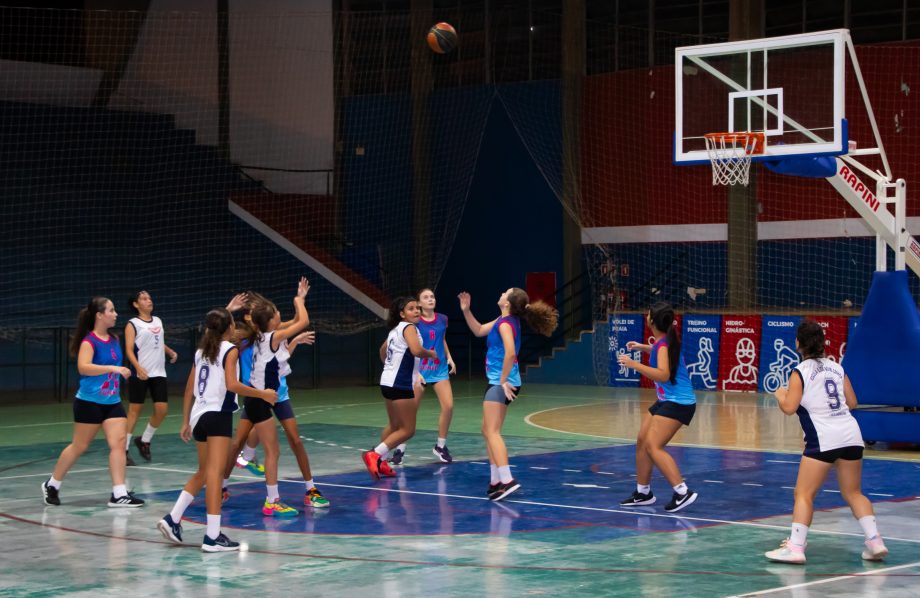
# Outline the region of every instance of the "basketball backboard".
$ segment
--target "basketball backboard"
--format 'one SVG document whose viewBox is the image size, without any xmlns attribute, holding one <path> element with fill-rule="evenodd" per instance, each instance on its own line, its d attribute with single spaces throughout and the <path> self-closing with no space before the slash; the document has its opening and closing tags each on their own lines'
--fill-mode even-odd
<svg viewBox="0 0 920 598">
<path fill-rule="evenodd" d="M 833 30 L 815 33 L 677 48 L 675 52 L 675 123 L 674 162 L 680 164 L 701 164 L 710 162 L 704 139 L 706 133 L 752 131 L 764 133 L 763 153 L 753 157 L 754 161 L 786 156 L 845 154 L 847 150 L 847 128 L 844 111 L 845 52 L 850 33 L 846 30 Z"/>
</svg>

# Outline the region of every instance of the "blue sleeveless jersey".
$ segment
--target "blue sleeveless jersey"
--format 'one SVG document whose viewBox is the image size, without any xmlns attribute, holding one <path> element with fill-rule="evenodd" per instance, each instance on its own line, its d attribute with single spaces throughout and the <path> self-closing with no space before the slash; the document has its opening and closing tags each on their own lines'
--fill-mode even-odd
<svg viewBox="0 0 920 598">
<path fill-rule="evenodd" d="M 240 354 L 239 360 L 240 374 L 240 380 L 243 384 L 248 386 L 250 383 L 250 379 L 253 363 L 253 349 L 250 343 L 246 338 L 239 344 Z"/>
<path fill-rule="evenodd" d="M 87 401 L 102 404 L 115 404 L 120 402 L 119 387 L 120 375 L 113 372 L 94 376 L 81 376 L 76 398 Z M 123 358 L 121 346 L 117 337 L 110 335 L 108 341 L 103 341 L 92 332 L 81 341 L 91 345 L 93 349 L 92 365 L 121 366 Z"/>
<path fill-rule="evenodd" d="M 497 319 L 487 337 L 487 350 L 485 366 L 487 378 L 490 384 L 498 385 L 500 382 L 505 351 L 499 329 L 502 324 L 506 323 L 511 326 L 514 338 L 515 355 L 513 365 L 507 379 L 515 387 L 521 387 L 521 381 L 517 357 L 521 347 L 520 321 L 518 317 L 512 316 L 502 316 Z"/>
<path fill-rule="evenodd" d="M 681 355 L 679 359 L 677 374 L 675 378 L 675 383 L 672 384 L 669 380 L 664 382 L 655 382 L 656 391 L 658 400 L 666 400 L 685 405 L 691 405 L 696 403 L 695 395 L 690 381 L 689 376 L 683 356 Z M 668 348 L 667 337 L 663 337 L 653 345 L 650 355 L 650 366 L 657 369 L 658 357 L 658 352 L 661 347 Z"/>
<path fill-rule="evenodd" d="M 421 317 L 416 325 L 421 335 L 424 348 L 436 350 L 437 354 L 437 359 L 422 358 L 420 363 L 419 371 L 426 383 L 433 383 L 449 379 L 449 368 L 446 353 L 444 349 L 444 340 L 449 319 L 444 314 L 434 313 L 434 320 L 428 321 Z"/>
</svg>

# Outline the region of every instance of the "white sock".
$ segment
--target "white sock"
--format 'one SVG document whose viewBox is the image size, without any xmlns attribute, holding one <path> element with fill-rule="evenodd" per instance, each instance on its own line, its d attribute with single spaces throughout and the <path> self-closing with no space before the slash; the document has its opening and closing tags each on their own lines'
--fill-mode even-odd
<svg viewBox="0 0 920 598">
<path fill-rule="evenodd" d="M 680 484 L 673 486 L 674 491 L 678 494 L 682 496 L 686 494 L 688 492 L 688 488 L 685 482 L 681 482 Z"/>
<path fill-rule="evenodd" d="M 61 488 L 62 482 L 63 481 L 55 479 L 52 474 L 47 483 L 47 485 L 54 488 L 59 490 Z"/>
<path fill-rule="evenodd" d="M 446 445 L 446 438 L 437 437 L 437 446 L 440 448 L 444 448 Z"/>
<path fill-rule="evenodd" d="M 873 539 L 879 535 L 876 519 L 874 516 L 867 516 L 857 519 L 864 532 L 866 539 Z"/>
<path fill-rule="evenodd" d="M 113 496 L 117 499 L 122 497 L 127 496 L 126 486 L 123 484 L 119 485 L 113 485 Z"/>
<path fill-rule="evenodd" d="M 503 483 L 510 483 L 513 479 L 509 465 L 504 466 L 499 466 L 498 470 L 500 481 Z"/>
<path fill-rule="evenodd" d="M 126 450 L 127 452 L 130 448 L 131 440 L 132 439 L 132 435 L 133 434 L 129 433 L 126 436 Z"/>
<path fill-rule="evenodd" d="M 637 492 L 647 495 L 651 493 L 651 489 L 650 485 L 646 485 L 640 484 L 637 483 Z"/>
<path fill-rule="evenodd" d="M 146 443 L 150 443 L 153 437 L 157 430 L 157 428 L 153 427 L 148 423 L 144 432 L 142 436 L 141 441 Z"/>
<path fill-rule="evenodd" d="M 247 462 L 251 461 L 255 458 L 256 452 L 255 447 L 251 447 L 247 445 L 245 445 L 242 451 L 242 458 Z"/>
<path fill-rule="evenodd" d="M 305 488 L 307 492 L 311 489 L 315 487 L 315 485 L 313 480 L 312 478 L 308 480 L 305 480 Z"/>
<path fill-rule="evenodd" d="M 207 526 L 206 535 L 210 538 L 216 540 L 220 533 L 220 529 L 221 515 L 219 514 L 214 515 L 210 514 L 207 514 Z"/>
<path fill-rule="evenodd" d="M 493 464 L 490 464 L 490 470 L 491 476 L 490 481 L 491 485 L 495 485 L 495 484 L 499 483 L 500 479 L 497 466 Z"/>
<path fill-rule="evenodd" d="M 267 491 L 267 502 L 274 502 L 280 498 L 280 496 L 277 483 L 274 485 L 266 485 Z"/>
<path fill-rule="evenodd" d="M 380 456 L 385 458 L 389 451 L 389 449 L 385 443 L 381 442 L 376 448 L 375 446 L 374 452 Z"/>
<path fill-rule="evenodd" d="M 397 446 L 397 450 L 399 450 L 405 453 L 407 446 L 407 444 L 406 443 L 402 443 Z"/>
<path fill-rule="evenodd" d="M 186 491 L 183 490 L 180 494 L 170 514 L 171 519 L 176 523 L 180 522 L 186 509 L 194 501 L 194 496 Z"/>
<path fill-rule="evenodd" d="M 806 544 L 809 527 L 803 524 L 793 522 L 790 537 L 790 543 L 800 548 L 804 548 Z"/>
</svg>

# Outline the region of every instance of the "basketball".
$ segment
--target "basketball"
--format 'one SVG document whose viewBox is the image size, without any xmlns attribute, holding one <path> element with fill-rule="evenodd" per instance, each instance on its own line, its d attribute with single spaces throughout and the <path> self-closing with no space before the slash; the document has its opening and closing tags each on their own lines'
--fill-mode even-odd
<svg viewBox="0 0 920 598">
<path fill-rule="evenodd" d="M 427 42 L 432 51 L 439 54 L 446 54 L 452 52 L 456 47 L 458 43 L 458 37 L 456 31 L 453 26 L 445 22 L 440 22 L 431 27 L 427 35 Z"/>
</svg>

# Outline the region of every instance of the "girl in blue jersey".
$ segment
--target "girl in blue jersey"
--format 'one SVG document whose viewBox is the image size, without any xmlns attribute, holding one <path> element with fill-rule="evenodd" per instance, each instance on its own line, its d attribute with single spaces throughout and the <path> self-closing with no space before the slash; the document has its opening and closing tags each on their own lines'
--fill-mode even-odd
<svg viewBox="0 0 920 598">
<path fill-rule="evenodd" d="M 184 395 L 183 423 L 179 436 L 186 442 L 195 438 L 198 457 L 198 469 L 188 480 L 170 513 L 157 523 L 157 527 L 166 538 L 176 543 L 182 543 L 181 518 L 202 487 L 206 486 L 207 527 L 201 547 L 204 552 L 222 552 L 239 550 L 240 546 L 221 532 L 221 497 L 220 486 L 232 434 L 233 414 L 238 408 L 236 393 L 243 393 L 271 404 L 277 399 L 277 393 L 270 389 L 258 390 L 239 383 L 238 348 L 230 341 L 234 333 L 234 322 L 229 310 L 218 308 L 208 312 L 205 318 L 205 329 L 188 378 Z"/>
<path fill-rule="evenodd" d="M 141 507 L 145 502 L 127 491 L 125 480 L 125 454 L 126 415 L 121 403 L 119 392 L 119 377 L 129 378 L 132 372 L 122 365 L 122 351 L 117 337 L 108 332 L 115 324 L 118 317 L 113 304 L 108 298 L 96 296 L 92 298 L 86 307 L 80 311 L 75 332 L 70 345 L 71 355 L 76 356 L 80 383 L 73 406 L 74 424 L 72 441 L 61 453 L 50 479 L 42 483 L 43 500 L 46 505 L 60 505 L 59 491 L 63 480 L 69 470 L 88 447 L 101 427 L 109 447 L 109 467 L 113 485 L 111 497 L 108 502 L 108 507 Z"/>
<path fill-rule="evenodd" d="M 440 404 L 440 412 L 438 424 L 438 438 L 431 452 L 443 463 L 452 463 L 452 457 L 446 445 L 447 437 L 453 410 L 453 394 L 449 376 L 456 373 L 456 368 L 445 339 L 448 322 L 446 315 L 435 312 L 436 298 L 432 289 L 424 288 L 417 294 L 418 304 L 422 312 L 417 325 L 425 349 L 435 350 L 438 356 L 434 359 L 423 358 L 420 362 L 419 371 L 426 385 L 433 385 L 435 392 Z M 395 449 L 389 463 L 397 466 L 401 463 L 406 447 L 404 442 Z M 424 392 L 424 388 L 415 398 L 417 409 Z"/>
<path fill-rule="evenodd" d="M 153 315 L 154 304 L 148 291 L 140 290 L 132 294 L 129 300 L 129 306 L 136 315 L 125 325 L 125 342 L 126 356 L 135 374 L 128 379 L 129 403 L 127 419 L 126 454 L 127 466 L 135 465 L 129 451 L 133 432 L 142 409 L 148 390 L 153 402 L 154 412 L 150 417 L 142 436 L 133 440 L 143 459 L 149 462 L 152 458 L 150 446 L 153 437 L 168 413 L 167 380 L 165 366 L 165 360 L 168 355 L 171 364 L 177 363 L 178 355 L 175 351 L 165 344 L 165 333 L 163 324 L 159 317 Z"/>
<path fill-rule="evenodd" d="M 485 324 L 481 324 L 470 311 L 471 297 L 465 291 L 458 295 L 461 310 L 470 329 L 476 337 L 487 336 L 486 374 L 489 385 L 484 395 L 482 430 L 491 466 L 491 476 L 487 494 L 490 500 L 499 501 L 518 490 L 521 486 L 511 475 L 506 446 L 501 435 L 501 430 L 507 411 L 507 407 L 516 397 L 522 386 L 517 359 L 521 344 L 520 318 L 524 317 L 533 329 L 546 336 L 550 336 L 557 325 L 558 313 L 552 307 L 541 301 L 530 303 L 527 293 L 519 288 L 508 288 L 498 299 L 501 316 Z"/>
<path fill-rule="evenodd" d="M 861 491 L 863 441 L 858 424 L 850 411 L 858 405 L 855 392 L 841 365 L 825 356 L 825 335 L 822 326 L 811 319 L 802 320 L 797 330 L 796 347 L 803 358 L 789 377 L 788 387 L 777 389 L 775 396 L 781 411 L 788 415 L 798 414 L 804 432 L 805 446 L 795 486 L 793 520 L 790 537 L 777 549 L 765 553 L 766 558 L 772 561 L 804 565 L 807 536 L 814 512 L 814 500 L 831 469 L 835 469 L 840 492 L 863 530 L 865 537 L 862 559 L 872 561 L 881 561 L 888 555 L 888 550 L 879 534 L 872 504 Z"/>
<path fill-rule="evenodd" d="M 438 356 L 435 351 L 423 348 L 422 339 L 417 329 L 420 313 L 417 301 L 411 297 L 399 297 L 393 303 L 388 313 L 387 326 L 390 330 L 387 338 L 380 348 L 380 357 L 384 365 L 380 381 L 381 392 L 385 400 L 389 423 L 381 434 L 381 442 L 373 449 L 363 453 L 362 458 L 369 473 L 376 480 L 382 475 L 391 477 L 395 474 L 387 461 L 390 451 L 411 438 L 415 432 L 418 401 L 415 397 L 420 396 L 424 382 L 419 373 L 420 358 L 434 359 Z"/>
<path fill-rule="evenodd" d="M 619 365 L 635 370 L 655 383 L 657 400 L 648 410 L 649 415 L 645 415 L 637 437 L 636 452 L 636 466 L 637 490 L 619 505 L 626 507 L 650 505 L 656 502 L 650 486 L 653 465 L 657 467 L 672 486 L 674 492 L 671 500 L 665 507 L 666 512 L 676 512 L 692 504 L 698 497 L 697 493 L 688 489 L 676 463 L 664 448 L 682 425 L 689 425 L 695 412 L 696 400 L 681 351 L 673 307 L 666 303 L 659 302 L 652 305 L 647 315 L 647 322 L 655 339 L 653 346 L 630 341 L 627 345 L 628 352 L 639 350 L 650 354 L 648 367 L 630 358 L 627 353 L 618 356 Z"/>
</svg>

